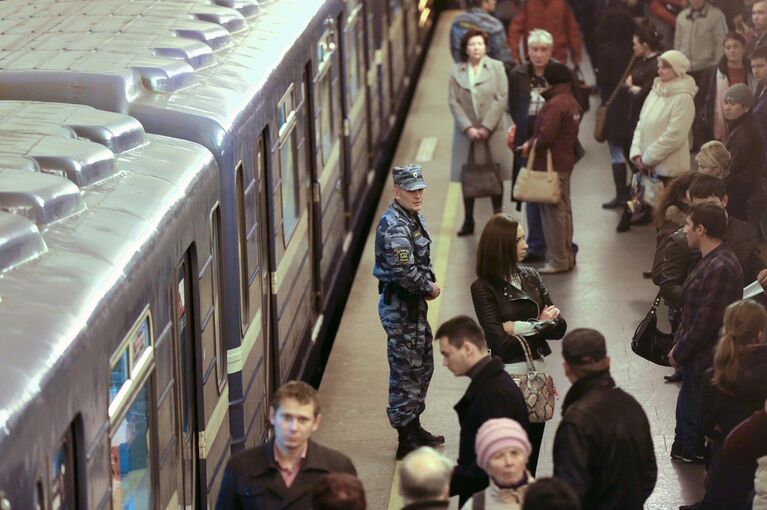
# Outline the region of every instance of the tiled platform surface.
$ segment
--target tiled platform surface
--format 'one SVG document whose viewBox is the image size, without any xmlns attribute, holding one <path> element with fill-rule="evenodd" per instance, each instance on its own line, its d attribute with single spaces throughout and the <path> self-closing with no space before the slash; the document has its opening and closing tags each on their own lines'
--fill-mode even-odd
<svg viewBox="0 0 767 510">
<path fill-rule="evenodd" d="M 646 509 L 669 510 L 701 498 L 704 470 L 697 466 L 682 466 L 669 460 L 670 443 L 673 438 L 675 401 L 679 387 L 663 383 L 662 376 L 669 372 L 631 354 L 629 339 L 654 297 L 655 287 L 640 274 L 650 267 L 654 244 L 653 227 L 638 227 L 625 234 L 616 234 L 617 213 L 600 209 L 600 204 L 613 196 L 608 147 L 596 143 L 592 136 L 596 100 L 592 97 L 592 109 L 583 120 L 580 138 L 588 153 L 574 171 L 572 183 L 575 238 L 580 247 L 575 272 L 544 277 L 555 302 L 567 320 L 570 328 L 591 327 L 601 330 L 607 338 L 613 374 L 618 384 L 638 399 L 650 418 L 659 468 L 658 483 Z M 373 235 L 369 236 L 320 390 L 324 418 L 316 439 L 351 455 L 366 489 L 370 509 L 400 508 L 392 486 L 395 470 L 396 432 L 389 427 L 386 416 L 388 374 L 386 339 L 377 315 L 377 282 L 371 275 L 373 263 Z M 432 305 L 432 328 L 436 330 L 438 323 L 458 314 L 474 314 L 468 289 L 474 277 L 474 257 L 478 235 L 466 238 L 454 237 L 463 219 L 459 190 L 448 182 L 453 121 L 447 106 L 447 80 L 451 64 L 448 48 L 448 31 L 453 12 L 441 15 L 395 158 L 395 164 L 413 162 L 421 138 L 432 136 L 439 138 L 433 161 L 422 163 L 428 186 L 424 211 L 434 243 L 433 253 L 441 249 L 448 253 L 448 266 L 442 281 L 443 297 Z M 427 401 L 427 410 L 422 418 L 426 427 L 447 437 L 444 453 L 453 459 L 457 456 L 458 424 L 452 406 L 459 400 L 468 384 L 467 378 L 456 378 L 441 365 L 441 356 L 436 352 L 436 366 Z M 538 472 L 541 477 L 552 473 L 551 446 L 559 419 L 558 415 L 547 425 Z M 563 373 L 559 345 L 552 341 L 553 354 L 547 360 L 562 397 L 570 386 Z M 488 199 L 477 203 L 478 225 L 482 226 L 492 212 Z M 381 197 L 378 209 L 379 216 L 392 200 L 390 190 Z M 504 210 L 518 215 L 507 197 Z"/>
</svg>

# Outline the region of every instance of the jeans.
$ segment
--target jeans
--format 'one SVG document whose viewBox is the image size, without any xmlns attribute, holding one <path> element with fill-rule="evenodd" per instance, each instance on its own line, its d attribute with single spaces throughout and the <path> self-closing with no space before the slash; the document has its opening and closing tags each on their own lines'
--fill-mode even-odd
<svg viewBox="0 0 767 510">
<path fill-rule="evenodd" d="M 700 416 L 701 382 L 702 375 L 693 373 L 689 368 L 682 368 L 682 382 L 678 397 L 676 409 L 676 421 L 674 447 L 680 451 L 700 453 L 703 451 L 703 435 L 701 431 Z"/>
<path fill-rule="evenodd" d="M 525 203 L 525 210 L 527 221 L 527 236 L 528 252 L 538 255 L 544 256 L 546 252 L 546 248 L 543 231 L 543 226 L 540 208 L 540 204 L 536 203 Z"/>
</svg>

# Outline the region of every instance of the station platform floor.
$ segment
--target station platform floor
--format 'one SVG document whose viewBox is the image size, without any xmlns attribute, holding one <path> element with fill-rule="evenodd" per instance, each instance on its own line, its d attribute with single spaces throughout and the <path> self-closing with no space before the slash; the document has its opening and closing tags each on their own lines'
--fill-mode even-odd
<svg viewBox="0 0 767 510">
<path fill-rule="evenodd" d="M 577 268 L 571 273 L 543 276 L 553 298 L 571 328 L 590 327 L 600 330 L 607 337 L 613 376 L 620 387 L 634 395 L 646 411 L 651 424 L 659 470 L 658 481 L 646 508 L 650 510 L 669 510 L 701 499 L 704 474 L 703 467 L 670 462 L 669 454 L 674 431 L 677 385 L 664 383 L 663 378 L 670 370 L 652 364 L 632 354 L 629 343 L 635 328 L 649 308 L 657 290 L 650 281 L 642 278 L 642 271 L 650 269 L 655 242 L 653 227 L 633 227 L 629 233 L 616 234 L 618 212 L 601 210 L 600 204 L 614 196 L 607 144 L 597 144 L 592 137 L 597 99 L 592 97 L 591 111 L 584 116 L 579 135 L 587 154 L 577 165 L 571 178 L 575 240 L 579 247 Z M 402 505 L 398 492 L 397 463 L 394 456 L 397 443 L 397 432 L 389 426 L 386 413 L 389 370 L 386 353 L 386 337 L 377 315 L 377 281 L 373 276 L 375 220 L 369 235 L 320 388 L 323 421 L 314 437 L 321 443 L 350 454 L 364 484 L 370 509 L 399 509 Z M 489 200 L 477 200 L 477 235 L 461 238 L 455 235 L 463 220 L 460 184 L 449 182 L 453 122 L 447 104 L 448 77 L 452 63 L 448 49 L 449 27 L 455 12 L 446 12 L 440 17 L 392 164 L 420 163 L 427 183 L 423 211 L 432 239 L 432 258 L 437 279 L 442 285 L 442 296 L 430 303 L 429 321 L 433 330 L 442 322 L 458 314 L 474 315 L 469 289 L 474 275 L 474 257 L 480 231 L 492 212 Z M 435 368 L 422 421 L 426 429 L 446 436 L 443 454 L 452 459 L 457 458 L 459 426 L 453 406 L 462 396 L 470 380 L 454 377 L 442 364 L 441 356 L 435 347 Z M 560 405 L 570 385 L 562 368 L 561 350 L 557 342 L 550 342 L 553 353 L 546 361 L 561 395 L 554 418 L 547 424 L 537 476 L 552 475 L 552 442 L 560 417 Z M 377 219 L 393 200 L 389 184 L 378 204 Z M 507 181 L 503 210 L 521 218 L 509 200 Z"/>
</svg>

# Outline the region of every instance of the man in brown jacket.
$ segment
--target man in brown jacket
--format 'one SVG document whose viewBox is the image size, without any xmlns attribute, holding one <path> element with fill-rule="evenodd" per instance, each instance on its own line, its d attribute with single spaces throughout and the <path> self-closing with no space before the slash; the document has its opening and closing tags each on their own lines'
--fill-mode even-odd
<svg viewBox="0 0 767 510">
<path fill-rule="evenodd" d="M 572 94 L 572 75 L 564 64 L 552 63 L 545 69 L 544 76 L 550 87 L 542 94 L 546 100 L 536 119 L 533 135 L 522 147 L 524 158 L 535 146 L 536 156 L 533 169 L 541 171 L 547 171 L 547 153 L 550 152 L 554 171 L 558 174 L 561 191 L 561 198 L 556 204 L 540 204 L 546 248 L 546 264 L 538 271 L 543 274 L 566 272 L 572 270 L 575 264 L 575 255 L 572 248 L 573 226 L 570 193 L 570 178 L 575 162 L 575 149 L 578 139 L 578 132 L 582 111 Z"/>
<path fill-rule="evenodd" d="M 511 51 L 515 62 L 524 62 L 520 57 L 520 41 L 524 46 L 524 53 L 527 54 L 527 36 L 533 29 L 542 29 L 550 33 L 554 37 L 553 58 L 563 63 L 568 63 L 568 49 L 574 65 L 578 65 L 581 61 L 582 45 L 582 36 L 575 16 L 567 0 L 528 0 L 522 9 L 514 18 L 508 29 L 508 45 Z"/>
</svg>

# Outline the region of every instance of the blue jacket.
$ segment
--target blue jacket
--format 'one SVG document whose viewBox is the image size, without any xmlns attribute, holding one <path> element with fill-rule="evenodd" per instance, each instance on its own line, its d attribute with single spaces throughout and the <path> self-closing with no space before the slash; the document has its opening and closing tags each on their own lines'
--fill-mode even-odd
<svg viewBox="0 0 767 510">
<path fill-rule="evenodd" d="M 450 30 L 450 40 L 451 52 L 454 62 L 462 61 L 460 50 L 461 39 L 467 31 L 473 28 L 480 29 L 488 34 L 488 42 L 487 55 L 494 59 L 502 61 L 508 75 L 514 67 L 512 54 L 507 44 L 506 33 L 502 23 L 496 18 L 479 7 L 474 7 L 456 16 Z"/>
</svg>

